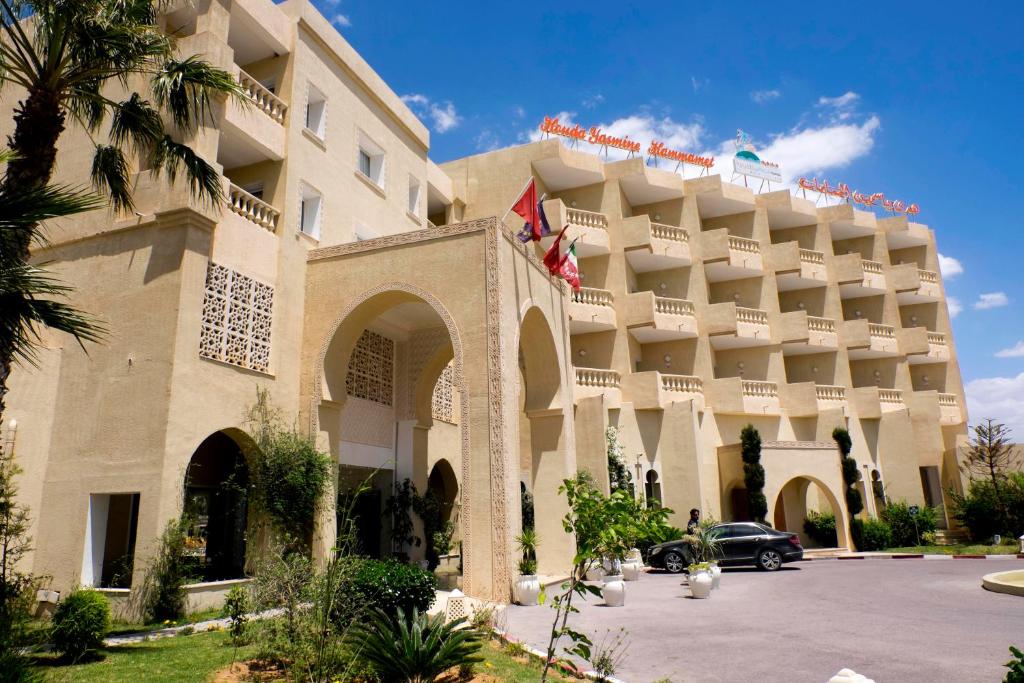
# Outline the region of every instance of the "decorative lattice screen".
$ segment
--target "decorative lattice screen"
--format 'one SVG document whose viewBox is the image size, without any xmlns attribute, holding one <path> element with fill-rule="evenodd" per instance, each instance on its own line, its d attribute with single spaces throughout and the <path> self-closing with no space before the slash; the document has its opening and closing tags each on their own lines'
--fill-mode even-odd
<svg viewBox="0 0 1024 683">
<path fill-rule="evenodd" d="M 454 424 L 453 415 L 453 367 L 450 362 L 444 369 L 440 375 L 435 385 L 432 396 L 432 418 Z"/>
<path fill-rule="evenodd" d="M 199 352 L 200 356 L 267 373 L 269 366 L 274 287 L 257 282 L 251 278 L 228 268 L 211 262 L 208 267 L 202 316 L 202 326 Z"/>
<path fill-rule="evenodd" d="M 367 330 L 361 336 L 357 342 L 350 359 L 346 381 L 346 389 L 348 395 L 389 406 L 393 405 L 394 349 L 394 341 L 381 335 Z"/>
</svg>

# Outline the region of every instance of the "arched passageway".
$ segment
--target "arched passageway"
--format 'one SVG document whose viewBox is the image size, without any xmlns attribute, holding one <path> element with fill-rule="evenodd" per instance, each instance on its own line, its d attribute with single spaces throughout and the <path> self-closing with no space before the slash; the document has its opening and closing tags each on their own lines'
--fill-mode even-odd
<svg viewBox="0 0 1024 683">
<path fill-rule="evenodd" d="M 439 459 L 432 468 L 428 480 L 427 491 L 435 497 L 439 505 L 439 522 L 443 524 L 453 520 L 453 514 L 456 508 L 459 492 L 458 482 L 453 468 L 446 459 Z"/>
<path fill-rule="evenodd" d="M 804 522 L 811 512 L 831 513 L 837 521 L 837 535 L 833 546 L 844 546 L 848 543 L 845 537 L 844 510 L 839 504 L 834 494 L 817 479 L 807 476 L 798 476 L 791 479 L 784 484 L 776 498 L 770 520 L 774 528 L 796 534 L 800 537 L 802 544 L 806 547 L 822 547 L 822 543 L 810 538 L 804 530 Z"/>
<path fill-rule="evenodd" d="M 662 496 L 660 478 L 656 470 L 651 469 L 646 472 L 645 479 L 645 496 L 648 506 L 655 505 L 660 506 L 662 502 Z"/>
<path fill-rule="evenodd" d="M 206 581 L 233 579 L 244 576 L 246 549 L 249 471 L 243 452 L 236 439 L 223 431 L 219 431 L 206 438 L 195 451 L 186 470 L 184 485 L 184 516 L 188 525 L 188 553 L 195 565 L 195 571 Z"/>
</svg>

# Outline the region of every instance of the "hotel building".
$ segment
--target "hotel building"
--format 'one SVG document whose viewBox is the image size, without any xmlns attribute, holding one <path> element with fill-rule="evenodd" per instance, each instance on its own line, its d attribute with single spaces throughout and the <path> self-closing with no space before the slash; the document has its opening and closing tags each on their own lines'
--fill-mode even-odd
<svg viewBox="0 0 1024 683">
<path fill-rule="evenodd" d="M 559 482 L 582 468 L 607 483 L 607 428 L 615 427 L 638 491 L 674 509 L 678 525 L 692 506 L 726 521 L 746 516 L 738 433 L 750 423 L 762 433 L 769 523 L 800 533 L 808 509 L 835 511 L 842 546 L 849 534 L 834 427 L 850 429 L 868 517 L 889 500 L 943 506 L 945 487 L 961 487 L 956 447 L 966 434 L 966 410 L 932 230 L 903 216 L 880 217 L 847 204 L 823 207 L 785 190 L 758 194 L 715 175 L 689 179 L 636 158 L 612 162 L 549 139 L 436 165 L 429 157 L 428 129 L 307 0 L 203 0 L 174 5 L 163 19 L 184 54 L 197 54 L 237 76 L 252 104 L 222 103 L 212 124 L 186 142 L 222 170 L 225 206 L 211 208 L 141 167 L 135 178 L 138 216 L 99 211 L 53 225 L 36 255 L 76 290 L 72 302 L 106 321 L 110 338 L 83 351 L 72 339 L 48 333 L 38 367 L 18 366 L 11 380 L 3 437 L 22 467 L 21 498 L 33 515 L 31 571 L 52 576 L 55 590 L 91 584 L 123 597 L 145 569 L 163 527 L 187 508 L 196 521 L 210 593 L 244 574 L 253 557 L 247 501 L 222 486 L 231 473 L 246 472 L 252 444 L 245 415 L 258 389 L 338 462 L 338 493 L 372 474 L 373 490 L 358 502 L 361 539 L 368 554 L 389 555 L 393 549 L 383 505 L 394 484 L 407 478 L 443 499 L 442 516 L 457 523 L 466 593 L 506 600 L 515 566 L 513 538 L 521 526 L 520 490 L 534 494 L 541 574 L 557 574 L 571 563 L 572 540 L 562 532 Z M 523 246 L 515 236 L 521 221 L 500 219 L 532 175 L 552 223 L 576 238 L 584 286 L 576 294 L 539 262 L 552 237 Z M 82 131 L 71 129 L 62 137 L 56 181 L 84 183 L 92 150 Z M 333 495 L 317 522 L 313 552 L 324 557 L 336 534 Z M 0 119 L 9 122 L 18 97 L 6 94 Z"/>
</svg>

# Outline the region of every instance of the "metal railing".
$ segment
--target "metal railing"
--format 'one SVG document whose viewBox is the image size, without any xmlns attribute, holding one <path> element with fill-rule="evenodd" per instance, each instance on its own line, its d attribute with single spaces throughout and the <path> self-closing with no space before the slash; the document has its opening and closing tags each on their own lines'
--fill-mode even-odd
<svg viewBox="0 0 1024 683">
<path fill-rule="evenodd" d="M 238 81 L 249 98 L 257 107 L 283 126 L 287 114 L 288 106 L 272 92 L 247 73 L 239 69 Z"/>
<path fill-rule="evenodd" d="M 240 187 L 231 183 L 229 186 L 228 203 L 230 210 L 253 223 L 272 232 L 276 232 L 281 213 L 269 204 L 251 194 Z"/>
</svg>

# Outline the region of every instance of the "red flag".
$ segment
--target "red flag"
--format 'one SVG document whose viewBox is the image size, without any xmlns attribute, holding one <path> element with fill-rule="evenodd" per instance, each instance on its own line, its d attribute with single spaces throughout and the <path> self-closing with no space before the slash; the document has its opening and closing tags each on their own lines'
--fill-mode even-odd
<svg viewBox="0 0 1024 683">
<path fill-rule="evenodd" d="M 531 240 L 536 241 L 540 240 L 542 236 L 541 231 L 541 217 L 538 208 L 535 180 L 532 178 L 520 197 L 510 209 L 525 220 L 524 231 L 528 230 Z"/>
<path fill-rule="evenodd" d="M 568 223 L 558 235 L 543 257 L 543 262 L 549 271 L 551 275 L 555 275 L 559 273 L 562 259 L 560 251 L 560 243 L 568 227 Z"/>
<path fill-rule="evenodd" d="M 574 239 L 566 253 L 559 263 L 559 273 L 572 287 L 575 292 L 579 292 L 581 284 L 575 245 L 576 240 Z"/>
</svg>

